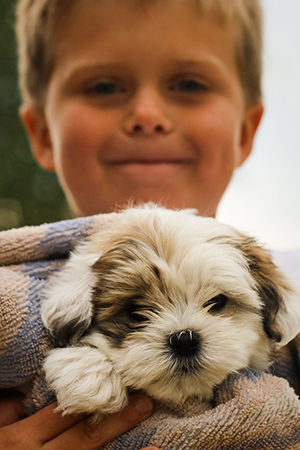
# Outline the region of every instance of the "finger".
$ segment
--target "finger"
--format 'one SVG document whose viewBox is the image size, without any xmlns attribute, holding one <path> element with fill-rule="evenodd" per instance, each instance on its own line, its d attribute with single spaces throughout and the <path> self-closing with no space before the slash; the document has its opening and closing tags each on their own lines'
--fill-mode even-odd
<svg viewBox="0 0 300 450">
<path fill-rule="evenodd" d="M 26 417 L 23 407 L 23 396 L 17 396 L 19 397 L 5 398 L 0 400 L 0 428 L 14 423 L 21 419 Z"/>
<path fill-rule="evenodd" d="M 44 446 L 45 450 L 56 450 L 61 447 L 65 450 L 72 450 L 75 448 L 79 448 L 83 450 L 94 450 L 104 445 L 135 426 L 142 421 L 149 417 L 152 413 L 154 409 L 154 405 L 151 399 L 143 395 L 136 395 L 131 397 L 128 404 L 121 412 L 107 416 L 97 425 L 92 425 L 89 419 L 83 420 Z"/>
<path fill-rule="evenodd" d="M 56 411 L 57 403 L 54 403 L 44 408 L 35 414 L 21 421 L 19 425 L 22 426 L 23 435 L 27 433 L 27 429 L 29 434 L 35 433 L 38 442 L 44 443 L 49 441 L 55 438 L 82 420 L 86 416 L 80 415 L 67 415 L 63 416 L 58 412 Z"/>
<path fill-rule="evenodd" d="M 61 415 L 55 412 L 56 404 L 52 404 L 33 415 L 17 422 L 0 428 L 0 448 L 20 448 L 41 449 L 45 443 L 54 437 L 54 439 L 62 433 L 83 419 L 83 416 L 69 416 L 61 417 Z M 56 447 L 57 450 L 62 447 Z"/>
<path fill-rule="evenodd" d="M 152 447 L 147 447 L 139 450 L 161 450 L 156 447 L 150 446 Z"/>
</svg>

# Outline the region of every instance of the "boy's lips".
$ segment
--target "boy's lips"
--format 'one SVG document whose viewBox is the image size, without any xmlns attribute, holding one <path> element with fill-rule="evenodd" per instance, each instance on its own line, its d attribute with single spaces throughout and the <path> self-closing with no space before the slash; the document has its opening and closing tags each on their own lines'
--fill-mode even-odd
<svg viewBox="0 0 300 450">
<path fill-rule="evenodd" d="M 193 149 L 189 148 L 186 148 L 186 143 L 170 141 L 168 142 L 159 142 L 159 140 L 154 140 L 152 143 L 141 140 L 137 142 L 119 142 L 115 141 L 112 145 L 108 145 L 102 153 L 101 158 L 103 162 L 109 165 L 130 165 L 134 164 L 149 165 L 156 165 L 167 164 L 174 165 L 190 163 L 195 160 L 196 156 Z"/>
<path fill-rule="evenodd" d="M 152 183 L 159 180 L 161 184 L 168 179 L 173 178 L 177 178 L 177 175 L 192 164 L 192 160 L 187 158 L 166 158 L 138 158 L 136 159 L 118 159 L 109 162 L 109 167 L 114 171 L 116 176 L 124 177 L 130 179 L 131 181 L 136 180 L 136 182 L 144 184 Z"/>
<path fill-rule="evenodd" d="M 115 153 L 111 153 L 106 157 L 103 158 L 104 162 L 109 165 L 115 166 L 138 165 L 173 165 L 186 164 L 190 163 L 195 160 L 195 157 L 180 151 L 164 149 L 156 148 L 158 149 L 151 149 L 143 147 L 139 150 L 134 149 L 130 151 L 119 151 Z"/>
<path fill-rule="evenodd" d="M 187 158 L 179 159 L 157 159 L 159 158 L 152 159 L 154 158 L 148 159 L 142 159 L 138 158 L 140 159 L 124 159 L 120 160 L 110 161 L 109 164 L 113 166 L 120 166 L 139 165 L 143 165 L 147 166 L 154 165 L 152 166 L 159 165 L 175 165 L 191 163 L 191 159 L 185 159 Z"/>
<path fill-rule="evenodd" d="M 165 177 L 176 176 L 179 170 L 189 167 L 195 163 L 195 155 L 180 145 L 171 143 L 163 145 L 161 143 L 153 144 L 142 142 L 138 144 L 136 143 L 129 145 L 115 145 L 109 148 L 102 157 L 102 161 L 106 166 L 121 175 L 138 177 L 141 181 L 145 176 L 145 182 L 148 175 L 152 180 L 156 176 L 161 178 Z"/>
<path fill-rule="evenodd" d="M 174 175 L 177 170 L 184 167 L 191 166 L 192 160 L 187 158 L 177 159 L 154 158 L 144 159 L 139 158 L 137 159 L 124 159 L 112 161 L 109 164 L 112 169 L 115 169 L 121 173 L 132 175 L 140 175 L 143 177 L 147 177 L 149 174 L 151 177 L 160 175 L 165 176 L 170 176 Z"/>
</svg>

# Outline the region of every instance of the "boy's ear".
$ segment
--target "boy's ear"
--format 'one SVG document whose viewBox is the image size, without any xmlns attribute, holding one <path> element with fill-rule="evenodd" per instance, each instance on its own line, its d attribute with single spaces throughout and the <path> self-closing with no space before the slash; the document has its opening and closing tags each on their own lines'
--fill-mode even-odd
<svg viewBox="0 0 300 450">
<path fill-rule="evenodd" d="M 257 129 L 261 121 L 263 115 L 264 109 L 262 103 L 258 103 L 247 108 L 245 114 L 244 121 L 242 125 L 241 134 L 240 147 L 239 156 L 237 160 L 237 167 L 241 166 L 250 154 L 253 146 L 253 143 Z"/>
<path fill-rule="evenodd" d="M 19 113 L 29 139 L 31 147 L 31 150 L 35 159 L 42 168 L 48 171 L 54 172 L 55 170 L 54 158 L 52 144 L 47 122 L 43 113 L 33 106 L 25 104 L 21 106 Z"/>
</svg>

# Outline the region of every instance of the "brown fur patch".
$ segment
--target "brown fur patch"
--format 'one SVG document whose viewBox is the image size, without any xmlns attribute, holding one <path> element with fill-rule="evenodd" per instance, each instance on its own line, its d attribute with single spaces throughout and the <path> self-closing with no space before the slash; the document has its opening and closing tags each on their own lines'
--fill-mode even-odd
<svg viewBox="0 0 300 450">
<path fill-rule="evenodd" d="M 236 243 L 245 256 L 251 273 L 257 284 L 256 288 L 263 305 L 262 311 L 264 328 L 266 333 L 269 337 L 279 343 L 282 337 L 275 327 L 277 313 L 283 308 L 285 308 L 284 293 L 290 292 L 290 288 L 288 282 L 272 260 L 270 252 L 264 248 L 261 247 L 255 240 L 240 234 L 241 239 Z"/>
<path fill-rule="evenodd" d="M 115 345 L 120 346 L 127 335 L 133 331 L 144 326 L 160 308 L 159 304 L 164 304 L 167 300 L 165 296 L 165 289 L 158 267 L 151 263 L 150 250 L 141 241 L 132 239 L 120 241 L 102 255 L 94 265 L 93 269 L 97 275 L 97 283 L 93 290 L 92 301 L 94 309 L 94 318 L 93 325 L 104 334 L 112 338 Z"/>
</svg>

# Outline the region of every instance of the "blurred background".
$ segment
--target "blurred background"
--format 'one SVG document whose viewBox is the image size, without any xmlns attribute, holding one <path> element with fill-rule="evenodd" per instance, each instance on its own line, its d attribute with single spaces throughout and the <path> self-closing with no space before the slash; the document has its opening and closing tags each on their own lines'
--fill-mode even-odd
<svg viewBox="0 0 300 450">
<path fill-rule="evenodd" d="M 61 190 L 54 174 L 44 172 L 37 166 L 32 157 L 27 140 L 18 115 L 20 100 L 18 89 L 16 69 L 16 48 L 14 32 L 14 14 L 15 0 L 0 0 L 0 230 L 27 225 L 31 225 L 54 221 L 69 217 L 68 209 Z"/>
<path fill-rule="evenodd" d="M 265 71 L 264 75 L 265 115 L 256 140 L 253 153 L 243 167 L 238 170 L 221 203 L 218 213 L 218 218 L 256 236 L 272 249 L 283 250 L 300 248 L 300 81 L 300 30 L 299 26 L 300 8 L 300 0 L 262 0 L 265 12 L 265 49 L 264 53 Z M 0 230 L 55 221 L 71 217 L 55 175 L 44 172 L 33 161 L 26 138 L 18 116 L 20 101 L 17 84 L 16 69 L 16 53 L 14 33 L 14 0 L 1 0 L 0 5 L 0 195 Z"/>
<path fill-rule="evenodd" d="M 263 82 L 265 111 L 264 117 L 258 133 L 252 154 L 243 167 L 237 171 L 233 180 L 223 199 L 218 212 L 218 218 L 252 234 L 258 237 L 272 248 L 280 250 L 300 249 L 300 61 L 300 29 L 299 25 L 300 11 L 300 0 L 262 0 L 265 13 L 265 31 L 264 76 Z"/>
</svg>

